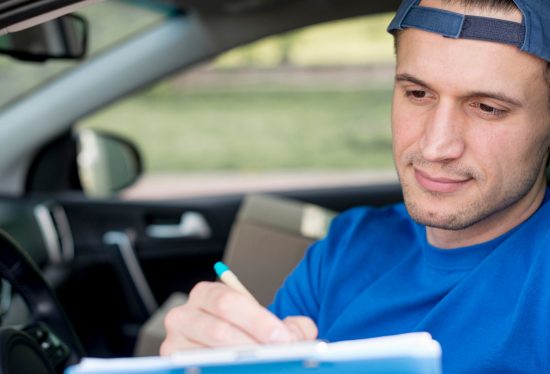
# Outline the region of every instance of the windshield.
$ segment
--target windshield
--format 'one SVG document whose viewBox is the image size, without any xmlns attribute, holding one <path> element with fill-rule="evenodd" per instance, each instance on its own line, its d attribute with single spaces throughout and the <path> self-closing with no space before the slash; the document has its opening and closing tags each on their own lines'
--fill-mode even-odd
<svg viewBox="0 0 550 374">
<path fill-rule="evenodd" d="M 89 24 L 88 49 L 87 58 L 153 25 L 165 17 L 172 9 L 164 7 L 154 7 L 151 2 L 141 1 L 105 1 L 90 7 L 84 8 L 77 13 L 86 18 Z M 0 80 L 2 84 L 2 90 L 0 90 L 0 108 L 15 99 L 26 94 L 55 76 L 75 66 L 82 62 L 73 60 L 51 60 L 41 63 L 20 61 L 8 56 L 0 55 Z"/>
</svg>

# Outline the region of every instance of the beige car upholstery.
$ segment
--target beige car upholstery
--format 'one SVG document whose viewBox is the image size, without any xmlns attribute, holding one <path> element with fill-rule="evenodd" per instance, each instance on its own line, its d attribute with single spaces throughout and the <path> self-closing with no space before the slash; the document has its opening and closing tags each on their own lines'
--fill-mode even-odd
<svg viewBox="0 0 550 374">
<path fill-rule="evenodd" d="M 331 220 L 336 215 L 332 211 L 310 204 L 284 198 L 267 195 L 251 195 L 244 199 L 232 228 L 223 260 L 227 264 L 262 305 L 268 305 L 286 277 L 303 256 L 305 251 L 311 243 L 323 237 L 326 233 Z M 164 317 L 168 310 L 187 301 L 186 294 L 176 293 L 171 296 L 143 326 L 139 335 L 135 350 L 135 356 L 156 355 L 165 334 L 163 323 Z"/>
<path fill-rule="evenodd" d="M 227 248 L 223 258 L 226 263 L 263 306 L 268 305 L 272 300 L 275 293 L 286 277 L 303 256 L 305 251 L 311 243 L 323 237 L 326 233 L 329 223 L 335 214 L 331 211 L 317 206 L 283 198 L 264 195 L 253 195 L 246 198 L 243 203 L 231 232 Z"/>
</svg>

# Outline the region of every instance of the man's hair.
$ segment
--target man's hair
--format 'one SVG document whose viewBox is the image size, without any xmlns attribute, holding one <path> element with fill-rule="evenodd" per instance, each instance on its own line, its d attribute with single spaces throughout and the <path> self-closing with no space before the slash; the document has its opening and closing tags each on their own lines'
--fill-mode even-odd
<svg viewBox="0 0 550 374">
<path fill-rule="evenodd" d="M 518 9 L 516 5 L 513 0 L 441 0 L 445 4 L 460 5 L 466 8 L 487 9 L 492 9 L 504 11 L 513 11 Z"/>
</svg>

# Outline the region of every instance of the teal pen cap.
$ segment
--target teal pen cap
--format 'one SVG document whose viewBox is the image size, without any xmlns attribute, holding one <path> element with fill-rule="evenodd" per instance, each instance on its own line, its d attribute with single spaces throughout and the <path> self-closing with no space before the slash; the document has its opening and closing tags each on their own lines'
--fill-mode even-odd
<svg viewBox="0 0 550 374">
<path fill-rule="evenodd" d="M 215 263 L 214 267 L 215 273 L 216 271 L 217 276 L 221 278 L 221 275 L 225 272 L 230 270 L 228 266 L 222 262 L 220 261 Z"/>
</svg>

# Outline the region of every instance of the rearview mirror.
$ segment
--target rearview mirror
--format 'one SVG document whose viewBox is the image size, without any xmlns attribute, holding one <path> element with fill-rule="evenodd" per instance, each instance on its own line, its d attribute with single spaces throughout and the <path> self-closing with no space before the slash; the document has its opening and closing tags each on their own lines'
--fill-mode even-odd
<svg viewBox="0 0 550 374">
<path fill-rule="evenodd" d="M 135 182 L 141 174 L 142 165 L 138 150 L 133 144 L 117 136 L 89 129 L 82 129 L 76 134 L 77 146 L 77 166 L 80 182 L 84 192 L 89 196 L 98 197 L 108 197 Z"/>
<path fill-rule="evenodd" d="M 21 60 L 28 61 L 41 62 L 51 59 L 79 59 L 85 56 L 87 43 L 87 33 L 88 29 L 86 20 L 78 15 L 70 14 L 40 24 L 30 28 L 0 36 L 0 54 L 5 54 Z"/>
</svg>

